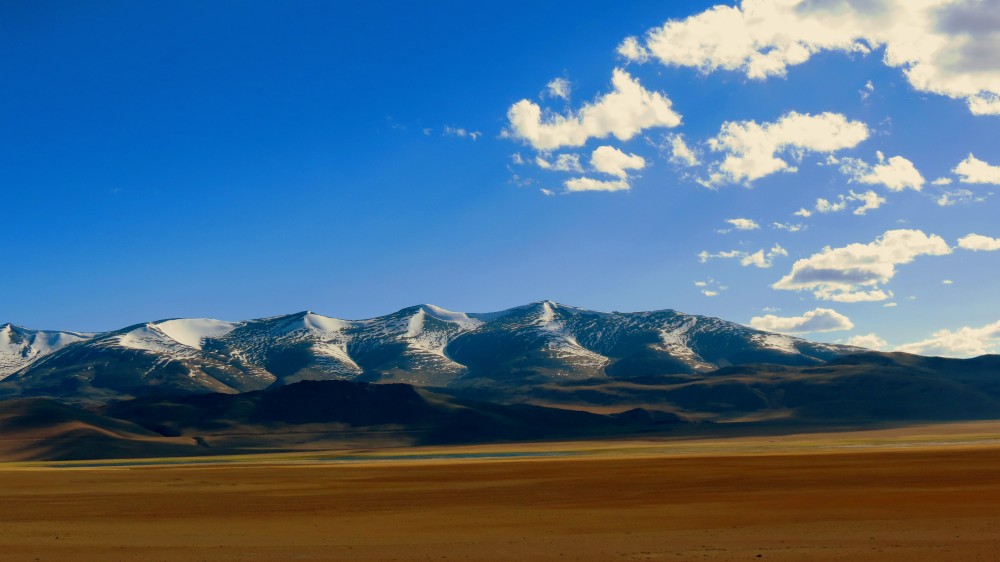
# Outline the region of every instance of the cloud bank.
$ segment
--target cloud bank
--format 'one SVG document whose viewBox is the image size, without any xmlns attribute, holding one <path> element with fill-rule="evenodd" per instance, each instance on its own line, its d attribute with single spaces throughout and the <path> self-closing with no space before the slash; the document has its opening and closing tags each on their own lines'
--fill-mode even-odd
<svg viewBox="0 0 1000 562">
<path fill-rule="evenodd" d="M 782 317 L 771 315 L 753 317 L 750 322 L 751 327 L 761 330 L 791 334 L 799 334 L 838 331 L 853 329 L 854 325 L 849 318 L 832 309 L 822 308 L 817 308 L 797 317 Z"/>
<path fill-rule="evenodd" d="M 943 255 L 951 253 L 951 247 L 938 235 L 928 235 L 919 230 L 900 230 L 888 231 L 871 243 L 865 244 L 857 243 L 838 248 L 825 247 L 821 252 L 795 262 L 789 274 L 771 286 L 776 289 L 800 291 L 809 289 L 818 299 L 845 302 L 884 301 L 892 296 L 880 287 L 896 275 L 896 266 L 912 262 L 916 257 L 924 255 Z"/>
<path fill-rule="evenodd" d="M 654 59 L 665 65 L 697 68 L 706 73 L 721 70 L 740 72 L 753 80 L 785 75 L 790 67 L 807 62 L 812 56 L 825 51 L 865 54 L 884 47 L 883 64 L 901 69 L 908 82 L 917 90 L 964 100 L 973 115 L 1000 114 L 1000 28 L 996 23 L 1000 0 L 744 0 L 735 6 L 719 5 L 682 20 L 671 20 L 647 33 L 643 39 L 627 38 L 618 49 L 620 55 L 637 62 Z"/>
</svg>

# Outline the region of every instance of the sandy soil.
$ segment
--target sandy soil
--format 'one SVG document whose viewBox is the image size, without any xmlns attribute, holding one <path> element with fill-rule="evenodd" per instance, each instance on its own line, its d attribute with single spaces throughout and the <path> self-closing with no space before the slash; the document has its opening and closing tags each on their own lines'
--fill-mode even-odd
<svg viewBox="0 0 1000 562">
<path fill-rule="evenodd" d="M 905 446 L 832 447 L 803 451 L 800 445 L 725 454 L 727 443 L 716 443 L 713 452 L 670 454 L 652 446 L 615 449 L 593 447 L 573 456 L 492 460 L 393 460 L 335 463 L 272 458 L 266 463 L 230 462 L 207 466 L 54 467 L 0 465 L 0 560 L 150 561 L 285 560 L 892 560 L 997 560 L 1000 554 L 1000 447 L 986 434 L 962 442 L 953 430 L 948 444 L 904 441 Z"/>
</svg>

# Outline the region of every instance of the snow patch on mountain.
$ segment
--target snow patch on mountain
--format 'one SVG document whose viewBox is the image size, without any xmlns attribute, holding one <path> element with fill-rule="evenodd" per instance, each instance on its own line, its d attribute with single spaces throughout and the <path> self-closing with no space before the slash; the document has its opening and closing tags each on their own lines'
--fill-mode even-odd
<svg viewBox="0 0 1000 562">
<path fill-rule="evenodd" d="M 697 319 L 689 317 L 684 319 L 679 323 L 671 323 L 663 326 L 659 331 L 663 350 L 667 353 L 697 370 L 709 370 L 715 367 L 703 360 L 689 345 L 691 333 L 697 326 Z"/>
<path fill-rule="evenodd" d="M 194 351 L 191 347 L 179 342 L 160 330 L 156 324 L 149 323 L 112 337 L 100 342 L 105 346 L 117 345 L 125 348 L 158 354 L 173 355 L 188 355 L 184 352 L 188 350 Z"/>
<path fill-rule="evenodd" d="M 229 333 L 241 324 L 203 318 L 201 319 L 178 319 L 163 321 L 155 324 L 156 328 L 168 337 L 186 346 L 196 349 L 202 349 L 203 340 L 207 338 L 219 338 Z"/>
<path fill-rule="evenodd" d="M 321 315 L 310 312 L 307 312 L 302 319 L 302 324 L 303 328 L 311 331 L 327 333 L 332 332 L 339 332 L 351 326 L 351 322 Z"/>
<path fill-rule="evenodd" d="M 751 336 L 751 340 L 762 347 L 789 354 L 798 354 L 802 353 L 796 348 L 796 339 L 784 335 L 763 333 Z"/>
<path fill-rule="evenodd" d="M 484 323 L 484 319 L 478 317 L 481 316 L 491 316 L 490 314 L 478 315 L 470 315 L 465 313 L 450 311 L 431 304 L 425 304 L 420 307 L 422 312 L 427 315 L 442 321 L 456 324 L 463 330 L 471 330 L 478 327 Z"/>
</svg>

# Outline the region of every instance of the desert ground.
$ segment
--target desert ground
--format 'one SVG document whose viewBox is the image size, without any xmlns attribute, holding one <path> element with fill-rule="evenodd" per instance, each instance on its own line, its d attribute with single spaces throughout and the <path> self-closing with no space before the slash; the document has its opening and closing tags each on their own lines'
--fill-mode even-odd
<svg viewBox="0 0 1000 562">
<path fill-rule="evenodd" d="M 1000 422 L 982 422 L 867 431 L 721 438 L 707 436 L 615 442 L 577 442 L 248 456 L 211 459 L 171 459 L 44 463 L 0 464 L 0 560 L 21 561 L 438 560 L 903 560 L 966 561 L 998 559 L 1000 551 Z"/>
</svg>

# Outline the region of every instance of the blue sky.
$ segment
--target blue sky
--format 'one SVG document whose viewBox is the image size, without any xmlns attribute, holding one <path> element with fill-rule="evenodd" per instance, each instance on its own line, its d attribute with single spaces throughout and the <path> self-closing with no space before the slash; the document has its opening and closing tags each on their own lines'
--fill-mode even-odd
<svg viewBox="0 0 1000 562">
<path fill-rule="evenodd" d="M 458 311 L 490 311 L 544 299 L 600 310 L 679 309 L 828 341 L 852 341 L 888 349 L 959 355 L 998 350 L 1000 320 L 997 191 L 1000 187 L 1000 7 L 995 0 L 929 0 L 923 3 L 760 0 L 717 5 L 712 2 L 627 2 L 609 9 L 605 3 L 196 2 L 6 3 L 0 8 L 0 218 L 8 230 L 6 286 L 0 297 L 1 320 L 37 328 L 100 330 L 169 317 L 251 318 L 308 309 L 340 318 L 366 318 L 425 301 Z M 616 97 L 612 76 L 639 90 Z M 681 142 L 693 152 L 687 160 L 674 148 Z"/>
</svg>

